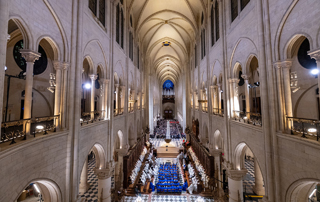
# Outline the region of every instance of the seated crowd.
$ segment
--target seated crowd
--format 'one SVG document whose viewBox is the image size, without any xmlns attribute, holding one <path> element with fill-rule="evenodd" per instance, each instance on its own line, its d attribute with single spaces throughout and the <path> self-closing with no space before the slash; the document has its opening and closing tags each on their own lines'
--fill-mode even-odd
<svg viewBox="0 0 320 202">
<path fill-rule="evenodd" d="M 167 163 L 165 164 L 161 164 L 159 168 L 158 183 L 156 184 L 157 192 L 160 193 L 181 193 L 182 191 L 182 187 L 180 183 L 179 176 L 179 172 L 177 164 L 173 164 Z"/>
</svg>

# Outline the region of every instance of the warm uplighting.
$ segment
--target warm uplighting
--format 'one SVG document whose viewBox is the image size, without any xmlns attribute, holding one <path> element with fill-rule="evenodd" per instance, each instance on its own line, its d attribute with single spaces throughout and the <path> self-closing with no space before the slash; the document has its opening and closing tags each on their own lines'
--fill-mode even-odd
<svg viewBox="0 0 320 202">
<path fill-rule="evenodd" d="M 91 88 L 91 84 L 87 83 L 85 84 L 84 85 L 85 90 L 86 89 L 90 89 Z"/>
<path fill-rule="evenodd" d="M 40 191 L 37 185 L 35 183 L 34 186 L 37 192 L 40 193 Z"/>
<path fill-rule="evenodd" d="M 319 71 L 316 67 L 315 69 L 313 69 L 309 72 L 313 75 L 318 75 L 319 73 Z"/>
<path fill-rule="evenodd" d="M 309 127 L 308 132 L 313 133 L 317 132 L 317 129 L 313 128 L 310 128 Z"/>
</svg>

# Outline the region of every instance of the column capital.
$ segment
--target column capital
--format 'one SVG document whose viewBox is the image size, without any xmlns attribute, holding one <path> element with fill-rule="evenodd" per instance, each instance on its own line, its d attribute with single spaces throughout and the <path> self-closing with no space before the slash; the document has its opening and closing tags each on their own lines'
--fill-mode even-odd
<svg viewBox="0 0 320 202">
<path fill-rule="evenodd" d="M 308 51 L 308 54 L 309 56 L 317 61 L 320 61 L 320 49 L 318 49 L 316 50 Z"/>
<path fill-rule="evenodd" d="M 115 87 L 118 88 L 119 88 L 119 84 L 115 84 Z"/>
<path fill-rule="evenodd" d="M 238 181 L 242 180 L 245 175 L 246 175 L 248 171 L 246 169 L 238 170 L 231 170 L 227 169 L 227 171 L 228 177 L 232 179 L 233 180 Z"/>
<path fill-rule="evenodd" d="M 20 49 L 20 52 L 22 56 L 26 61 L 27 62 L 31 62 L 33 63 L 41 57 L 41 54 L 37 52 L 31 50 L 25 49 Z"/>
<path fill-rule="evenodd" d="M 95 81 L 96 80 L 98 76 L 95 74 L 90 74 L 89 76 L 92 81 Z"/>
<path fill-rule="evenodd" d="M 251 75 L 247 75 L 244 74 L 240 76 L 245 80 L 249 80 L 250 76 Z"/>
<path fill-rule="evenodd" d="M 229 81 L 231 83 L 238 83 L 239 81 L 239 79 L 237 78 L 230 78 Z"/>
<path fill-rule="evenodd" d="M 274 67 L 277 68 L 281 69 L 282 68 L 291 68 L 292 64 L 292 61 L 290 60 L 286 60 L 284 61 L 279 61 L 274 63 Z"/>
<path fill-rule="evenodd" d="M 214 89 L 218 88 L 218 85 L 214 85 L 210 86 L 210 89 Z"/>
<path fill-rule="evenodd" d="M 68 70 L 70 67 L 70 63 L 68 62 L 64 62 L 62 63 L 63 69 L 63 70 L 68 71 Z"/>
<path fill-rule="evenodd" d="M 214 151 L 213 149 L 211 153 L 210 151 L 211 155 L 212 155 L 216 157 L 221 155 L 222 151 L 221 149 L 214 149 Z"/>
<path fill-rule="evenodd" d="M 95 168 L 94 171 L 95 175 L 97 175 L 98 179 L 102 180 L 110 178 L 112 175 L 113 169 L 115 168 L 107 166 L 110 168 Z"/>
<path fill-rule="evenodd" d="M 103 82 L 105 85 L 108 85 L 110 80 L 108 79 L 104 79 Z"/>
<path fill-rule="evenodd" d="M 63 67 L 62 66 L 60 61 L 53 61 L 53 65 L 55 70 L 57 71 L 58 70 L 62 70 Z"/>
</svg>

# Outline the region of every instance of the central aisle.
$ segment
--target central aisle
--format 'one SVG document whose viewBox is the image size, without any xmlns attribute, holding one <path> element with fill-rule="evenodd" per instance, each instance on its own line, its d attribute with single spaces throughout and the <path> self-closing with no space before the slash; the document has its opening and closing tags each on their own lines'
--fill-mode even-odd
<svg viewBox="0 0 320 202">
<path fill-rule="evenodd" d="M 171 139 L 170 127 L 170 123 L 171 122 L 167 121 L 167 126 L 166 139 Z"/>
</svg>

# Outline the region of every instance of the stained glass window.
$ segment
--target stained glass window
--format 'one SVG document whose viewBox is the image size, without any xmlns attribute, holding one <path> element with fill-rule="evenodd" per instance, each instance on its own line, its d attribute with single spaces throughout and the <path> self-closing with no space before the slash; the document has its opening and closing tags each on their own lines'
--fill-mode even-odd
<svg viewBox="0 0 320 202">
<path fill-rule="evenodd" d="M 238 0 L 231 0 L 231 21 L 234 21 L 238 15 Z"/>
<path fill-rule="evenodd" d="M 215 18 L 216 34 L 216 42 L 220 37 L 220 33 L 219 18 L 219 6 L 218 1 L 216 1 L 215 6 Z"/>
<path fill-rule="evenodd" d="M 241 9 L 242 11 L 245 7 L 250 1 L 251 0 L 241 0 Z"/>
<path fill-rule="evenodd" d="M 211 11 L 211 40 L 212 44 L 211 45 L 213 46 L 215 42 L 214 37 L 214 9 L 212 4 Z"/>
<path fill-rule="evenodd" d="M 99 20 L 103 25 L 104 27 L 105 25 L 105 15 L 106 11 L 105 4 L 105 0 L 99 0 Z"/>
<path fill-rule="evenodd" d="M 89 0 L 89 8 L 93 13 L 96 17 L 97 14 L 97 0 Z"/>
<path fill-rule="evenodd" d="M 34 69 L 33 71 L 34 75 L 38 75 L 43 73 L 46 70 L 48 61 L 46 53 L 43 48 L 39 45 L 38 50 L 38 51 L 41 55 L 41 57 L 37 60 L 35 61 L 34 65 Z M 13 49 L 13 56 L 16 63 L 19 67 L 19 68 L 25 72 L 26 72 L 26 62 L 24 58 L 22 56 L 20 52 L 20 49 L 24 49 L 22 48 L 24 47 L 23 40 L 19 40 L 15 45 Z"/>
</svg>

